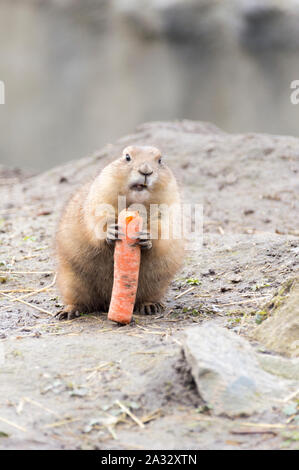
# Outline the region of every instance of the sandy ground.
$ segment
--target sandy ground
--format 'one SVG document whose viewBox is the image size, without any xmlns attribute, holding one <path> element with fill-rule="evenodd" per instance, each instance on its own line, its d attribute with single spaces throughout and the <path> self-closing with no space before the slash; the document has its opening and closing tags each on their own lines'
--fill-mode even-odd
<svg viewBox="0 0 299 470">
<path fill-rule="evenodd" d="M 188 326 L 211 320 L 246 337 L 257 326 L 257 313 L 284 282 L 298 275 L 299 230 L 298 221 L 298 202 L 299 142 L 296 138 L 261 135 L 229 135 L 208 124 L 185 122 L 181 123 L 153 123 L 142 126 L 133 134 L 89 157 L 32 177 L 1 167 L 0 188 L 1 205 L 0 216 L 0 291 L 0 449 L 37 449 L 262 449 L 293 448 L 297 446 L 295 423 L 280 405 L 265 414 L 233 419 L 213 415 L 199 397 L 182 356 L 181 347 L 184 329 Z M 53 254 L 53 235 L 62 206 L 69 196 L 79 185 L 118 155 L 121 149 L 129 143 L 155 144 L 160 147 L 180 180 L 185 201 L 204 205 L 204 229 L 203 244 L 199 239 L 186 254 L 185 267 L 172 284 L 167 296 L 165 313 L 152 318 L 136 316 L 133 324 L 123 327 L 108 322 L 104 314 L 94 313 L 71 321 L 59 322 L 52 316 L 63 306 L 55 285 L 55 260 Z"/>
</svg>

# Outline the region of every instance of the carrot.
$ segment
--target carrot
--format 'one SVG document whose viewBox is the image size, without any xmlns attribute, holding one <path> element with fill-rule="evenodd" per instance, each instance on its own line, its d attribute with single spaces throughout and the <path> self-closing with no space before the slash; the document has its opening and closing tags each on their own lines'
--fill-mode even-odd
<svg viewBox="0 0 299 470">
<path fill-rule="evenodd" d="M 125 234 L 125 238 L 116 243 L 114 254 L 114 281 L 110 305 L 108 315 L 108 319 L 119 323 L 125 324 L 130 323 L 132 317 L 135 301 L 138 284 L 140 261 L 140 246 L 132 246 L 137 240 L 131 238 L 135 233 L 141 231 L 142 227 L 142 218 L 137 211 L 129 211 L 125 209 L 119 213 L 118 222 L 120 230 Z"/>
</svg>

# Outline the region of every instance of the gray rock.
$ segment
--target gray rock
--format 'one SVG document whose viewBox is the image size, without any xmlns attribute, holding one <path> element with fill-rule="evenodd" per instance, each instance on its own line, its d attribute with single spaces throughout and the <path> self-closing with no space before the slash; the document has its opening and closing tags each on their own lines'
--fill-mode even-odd
<svg viewBox="0 0 299 470">
<path fill-rule="evenodd" d="M 200 396 L 210 405 L 215 413 L 219 415 L 237 416 L 248 415 L 268 409 L 289 394 L 293 384 L 283 381 L 261 369 L 253 349 L 245 339 L 226 329 L 208 323 L 202 326 L 191 327 L 186 330 L 183 348 L 186 360 L 189 365 Z"/>
<path fill-rule="evenodd" d="M 287 379 L 294 380 L 299 380 L 299 358 L 288 359 L 284 357 L 265 354 L 260 354 L 260 352 L 257 356 L 258 361 L 261 367 L 266 371 L 270 373 Z"/>
</svg>

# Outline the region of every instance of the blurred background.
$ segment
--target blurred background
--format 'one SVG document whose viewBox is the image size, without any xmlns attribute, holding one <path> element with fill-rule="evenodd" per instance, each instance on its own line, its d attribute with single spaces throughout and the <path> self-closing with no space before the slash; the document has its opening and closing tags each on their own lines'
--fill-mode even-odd
<svg viewBox="0 0 299 470">
<path fill-rule="evenodd" d="M 5 84 L 6 104 L 0 106 L 0 164 L 38 171 L 49 168 L 61 163 L 90 154 L 102 146 L 130 132 L 140 123 L 153 120 L 171 120 L 184 118 L 211 121 L 226 131 L 234 133 L 252 131 L 299 136 L 299 107 L 290 103 L 290 83 L 299 77 L 299 0 L 0 0 L 0 78 Z"/>
</svg>

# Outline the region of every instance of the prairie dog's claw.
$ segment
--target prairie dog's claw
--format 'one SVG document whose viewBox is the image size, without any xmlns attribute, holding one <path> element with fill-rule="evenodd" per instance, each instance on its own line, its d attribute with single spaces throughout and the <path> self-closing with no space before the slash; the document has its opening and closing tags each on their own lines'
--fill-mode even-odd
<svg viewBox="0 0 299 470">
<path fill-rule="evenodd" d="M 134 312 L 138 314 L 148 315 L 152 315 L 160 313 L 164 310 L 165 306 L 162 303 L 158 302 L 146 302 L 142 304 L 141 304 L 136 307 L 135 308 Z"/>
<path fill-rule="evenodd" d="M 137 240 L 134 246 L 139 246 L 142 248 L 140 249 L 145 249 L 147 250 L 152 248 L 152 242 L 150 239 L 150 233 L 146 231 L 139 231 L 141 232 L 136 232 L 136 234 L 131 238 Z"/>
<path fill-rule="evenodd" d="M 78 307 L 74 305 L 67 305 L 64 309 L 59 311 L 55 314 L 55 319 L 57 316 L 58 320 L 70 320 L 76 318 L 80 316 L 80 312 Z"/>
<path fill-rule="evenodd" d="M 108 244 L 108 245 L 112 246 L 116 243 L 114 242 L 121 240 L 121 238 L 125 236 L 125 234 L 119 230 L 119 225 L 117 224 L 112 224 L 108 226 L 106 236 L 106 240 Z"/>
</svg>

